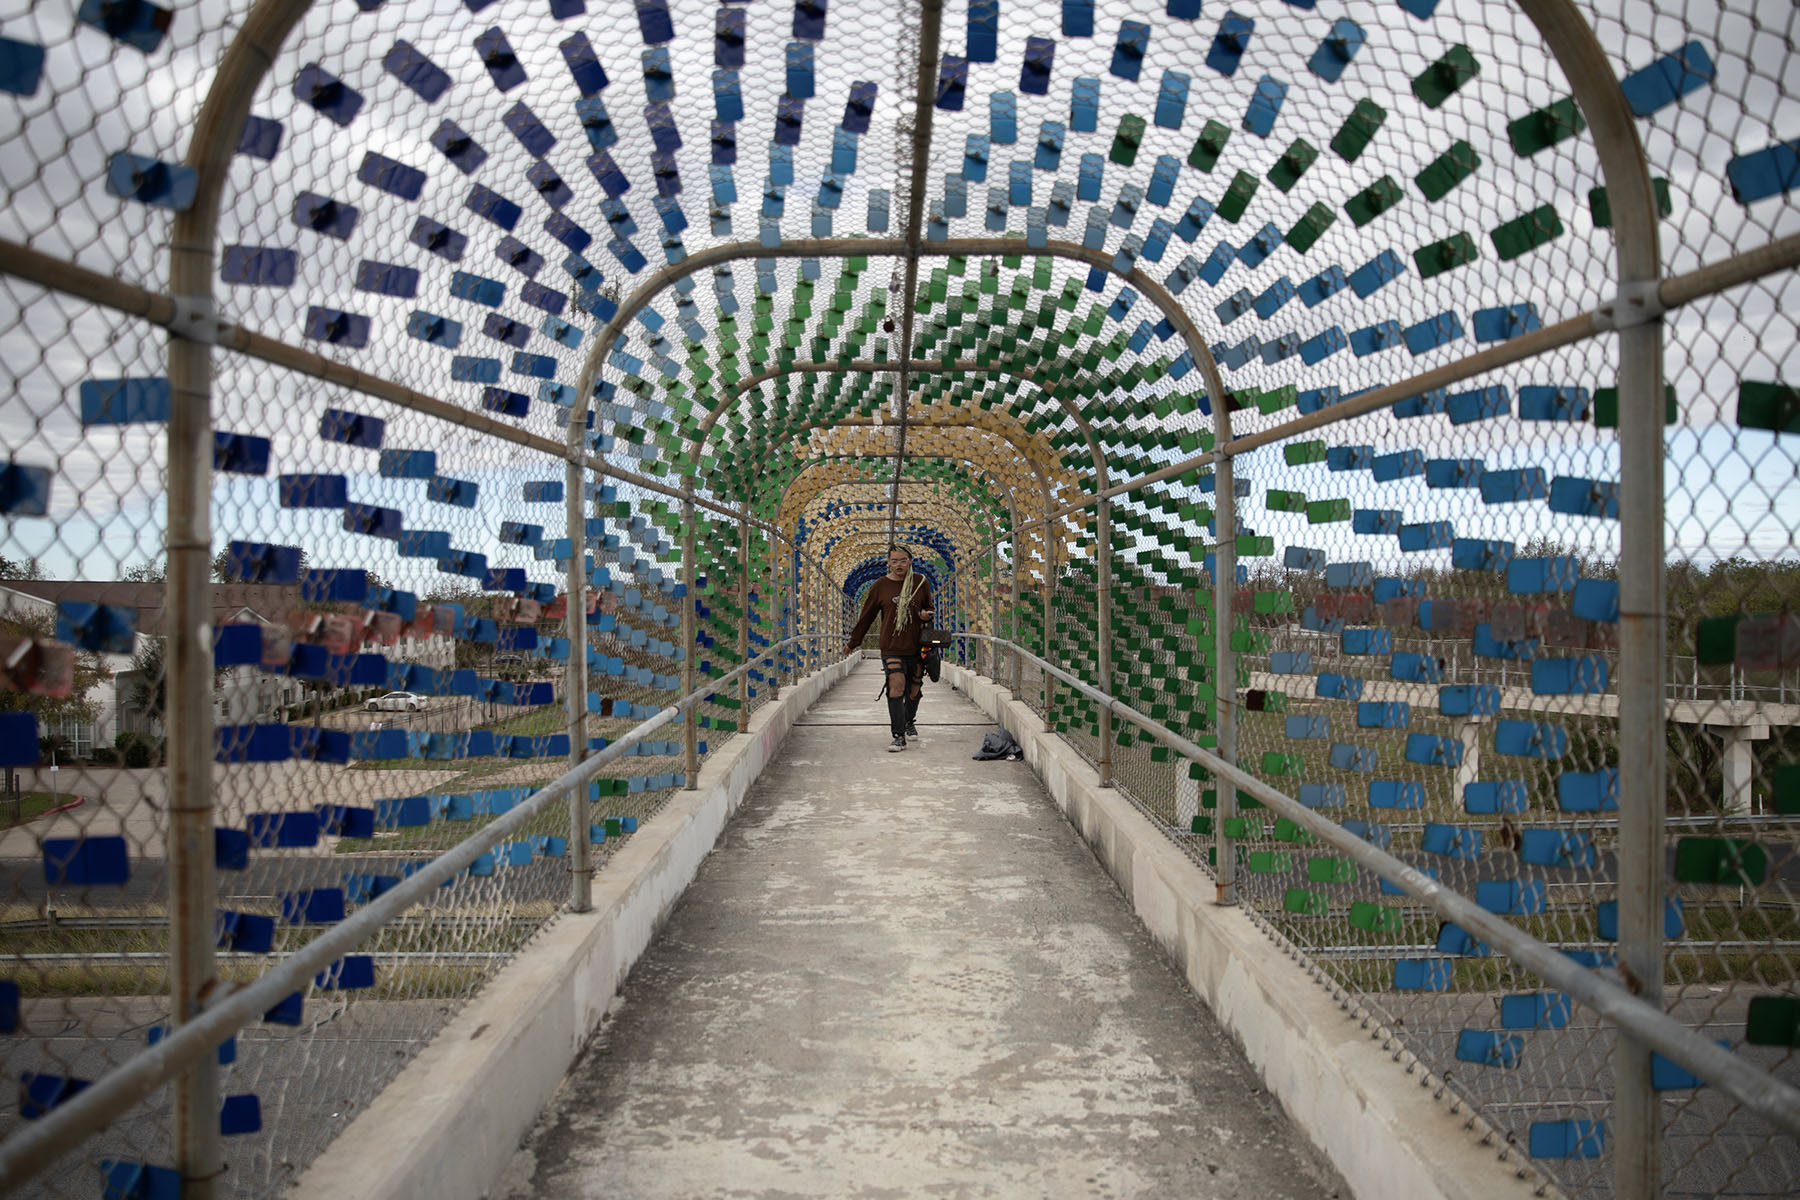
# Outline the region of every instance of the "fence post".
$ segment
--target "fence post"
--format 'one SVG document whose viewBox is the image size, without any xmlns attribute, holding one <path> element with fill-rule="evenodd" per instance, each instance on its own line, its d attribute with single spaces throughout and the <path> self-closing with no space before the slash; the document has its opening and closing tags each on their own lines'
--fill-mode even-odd
<svg viewBox="0 0 1800 1200">
<path fill-rule="evenodd" d="M 750 632 L 751 610 L 749 565 L 750 537 L 749 512 L 747 506 L 739 516 L 740 530 L 738 565 L 738 588 L 740 607 L 738 646 L 739 666 L 748 663 L 750 655 Z M 746 730 L 751 710 L 752 683 L 750 673 L 746 672 L 738 678 L 738 694 L 740 709 L 738 722 L 740 731 Z"/>
<path fill-rule="evenodd" d="M 1112 693 L 1111 594 L 1111 501 L 1103 495 L 1096 507 L 1096 557 L 1097 561 L 1098 623 L 1097 687 L 1100 691 L 1110 697 Z M 1112 710 L 1103 707 L 1099 715 L 1098 786 L 1108 788 L 1113 786 L 1113 750 L 1114 730 Z M 1097 479 L 1097 485 L 1103 492 L 1107 485 L 1106 475 L 1102 472 Z"/>
<path fill-rule="evenodd" d="M 565 673 L 565 687 L 570 745 L 569 762 L 571 769 L 587 757 L 587 642 L 586 599 L 587 585 L 585 532 L 587 483 L 584 467 L 572 457 L 565 468 L 565 509 L 570 552 L 567 574 L 567 598 L 565 626 L 569 647 Z M 592 867 L 588 836 L 587 785 L 572 788 L 567 799 L 569 825 L 570 909 L 582 914 L 591 910 Z M 576 412 L 571 412 L 570 435 L 572 453 L 580 447 L 585 425 Z"/>
<path fill-rule="evenodd" d="M 1664 1007 L 1663 947 L 1666 780 L 1666 603 L 1664 593 L 1664 465 L 1663 332 L 1655 285 L 1660 276 L 1659 216 L 1637 127 L 1612 66 L 1586 19 L 1569 0 L 1521 0 L 1521 8 L 1539 29 L 1566 77 L 1588 125 L 1613 211 L 1619 294 L 1612 316 L 1618 332 L 1620 579 L 1618 946 L 1621 972 L 1658 1010 Z M 1651 1082 L 1651 1051 L 1643 1041 L 1621 1028 L 1614 1053 L 1614 1193 L 1621 1196 L 1654 1198 L 1662 1191 L 1660 1102 Z"/>
<path fill-rule="evenodd" d="M 1228 455 L 1221 455 L 1215 469 L 1215 526 L 1217 533 L 1214 557 L 1215 690 L 1217 753 L 1223 760 L 1236 764 L 1236 671 L 1231 639 L 1236 578 L 1235 542 L 1236 536 L 1234 460 Z M 1235 905 L 1236 850 L 1232 840 L 1225 835 L 1226 820 L 1237 815 L 1236 790 L 1227 780 L 1215 779 L 1216 858 L 1215 877 L 1219 904 Z M 1220 411 L 1220 446 L 1229 436 L 1229 419 Z"/>
<path fill-rule="evenodd" d="M 682 665 L 682 695 L 691 695 L 695 689 L 698 646 L 697 639 L 697 602 L 696 513 L 693 501 L 694 478 L 684 479 L 684 492 L 681 503 L 682 523 L 682 565 L 684 592 L 681 609 L 681 635 L 686 649 Z M 698 786 L 697 713 L 691 710 L 683 716 L 685 790 L 696 790 Z"/>
<path fill-rule="evenodd" d="M 1018 531 L 1016 513 L 1013 523 L 1011 564 L 1012 584 L 1009 598 L 1010 612 L 1008 623 L 1008 639 L 1017 647 L 1020 606 L 1022 598 L 1021 579 L 1021 544 Z M 1010 688 L 1013 698 L 1018 698 L 1022 682 L 1022 661 L 1015 647 L 1011 655 Z"/>
<path fill-rule="evenodd" d="M 172 1021 L 179 1025 L 200 1016 L 204 1000 L 217 983 L 215 957 L 217 897 L 213 840 L 213 651 L 211 633 L 211 491 L 213 455 L 211 346 L 218 330 L 213 292 L 220 197 L 253 94 L 311 0 L 259 0 L 225 51 L 193 127 L 187 161 L 198 173 L 194 200 L 172 222 L 169 291 L 189 319 L 169 336 L 168 366 L 172 403 L 167 435 L 168 484 L 165 580 L 166 638 L 168 947 Z M 183 1195 L 191 1200 L 213 1200 L 222 1171 L 219 1075 L 215 1056 L 205 1054 L 174 1080 L 171 1139 Z"/>
<path fill-rule="evenodd" d="M 1042 609 L 1043 613 L 1042 648 L 1041 657 L 1047 662 L 1055 663 L 1052 655 L 1055 575 L 1055 541 L 1052 523 L 1052 497 L 1047 479 L 1043 491 L 1043 507 L 1045 524 Z M 1041 672 L 1044 720 L 1047 728 L 1054 730 L 1054 721 L 1051 713 L 1055 692 L 1055 680 L 1046 672 Z"/>
</svg>

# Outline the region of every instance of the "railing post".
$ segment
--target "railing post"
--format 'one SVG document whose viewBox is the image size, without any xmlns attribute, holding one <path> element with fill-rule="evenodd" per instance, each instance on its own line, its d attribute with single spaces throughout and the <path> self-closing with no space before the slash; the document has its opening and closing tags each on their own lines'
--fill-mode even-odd
<svg viewBox="0 0 1800 1200">
<path fill-rule="evenodd" d="M 167 773 L 168 942 L 171 1019 L 176 1026 L 196 1019 L 217 983 L 215 959 L 217 896 L 214 850 L 214 753 L 211 576 L 213 439 L 211 350 L 217 327 L 213 287 L 221 194 L 254 92 L 310 0 L 258 0 L 221 58 L 190 136 L 187 161 L 198 177 L 193 201 L 173 221 L 169 267 L 169 292 L 190 314 L 188 325 L 167 344 L 171 405 L 167 434 L 168 483 L 165 582 Z M 224 1165 L 221 1148 L 219 1075 L 215 1055 L 202 1055 L 173 1081 L 171 1141 L 182 1195 L 190 1200 L 213 1200 Z"/>
<path fill-rule="evenodd" d="M 1018 697 L 1022 681 L 1022 661 L 1018 648 L 1018 625 L 1022 595 L 1021 582 L 1021 546 L 1018 531 L 1018 523 L 1015 516 L 1012 535 L 1012 584 L 1009 598 L 1010 614 L 1008 625 L 1008 638 L 1014 645 L 1011 656 L 1010 690 L 1014 699 Z"/>
<path fill-rule="evenodd" d="M 999 617 L 1000 609 L 998 543 L 997 539 L 990 551 L 989 587 L 990 597 L 989 635 L 996 639 L 1000 637 Z M 1001 649 L 997 642 L 989 642 L 988 646 L 990 675 L 997 686 L 1000 682 L 1001 671 L 1000 664 Z"/>
<path fill-rule="evenodd" d="M 1042 639 L 1042 659 L 1053 664 L 1053 628 L 1055 576 L 1055 532 L 1052 526 L 1052 500 L 1049 484 L 1046 479 L 1043 494 L 1043 505 L 1045 522 L 1042 609 L 1043 620 Z M 1055 729 L 1051 712 L 1055 693 L 1055 682 L 1048 673 L 1041 673 L 1043 700 L 1043 716 L 1047 728 Z"/>
<path fill-rule="evenodd" d="M 684 493 L 681 503 L 682 525 L 682 568 L 684 591 L 681 608 L 681 635 L 686 650 L 682 665 L 682 695 L 690 695 L 695 691 L 698 649 L 697 636 L 697 597 L 696 512 L 693 500 L 694 479 L 690 477 L 684 480 Z M 697 712 L 691 709 L 683 716 L 685 790 L 696 790 L 698 786 Z"/>
<path fill-rule="evenodd" d="M 738 588 L 740 607 L 740 616 L 738 634 L 738 661 L 741 666 L 749 661 L 751 608 L 749 564 L 750 535 L 749 514 L 747 506 L 739 515 L 740 531 L 738 562 Z M 739 723 L 740 731 L 747 729 L 751 708 L 751 675 L 747 672 L 738 678 L 738 697 L 740 704 Z"/>
<path fill-rule="evenodd" d="M 565 509 L 570 552 L 567 574 L 567 599 L 565 629 L 569 645 L 565 677 L 571 769 L 587 758 L 587 644 L 586 599 L 588 576 L 585 565 L 586 547 L 587 482 L 583 465 L 572 459 L 565 468 Z M 568 851 L 571 872 L 570 909 L 581 914 L 591 910 L 592 865 L 588 835 L 587 784 L 572 788 L 568 797 L 569 840 Z M 571 412 L 571 442 L 579 447 L 585 423 Z"/>
<path fill-rule="evenodd" d="M 784 614 L 781 602 L 781 586 L 782 570 L 780 537 L 771 532 L 767 535 L 768 555 L 768 577 L 769 595 L 765 603 L 765 640 L 771 647 L 783 637 L 782 625 Z M 783 651 L 778 651 L 772 656 L 768 667 L 769 699 L 773 700 L 780 696 Z"/>
<path fill-rule="evenodd" d="M 1111 502 L 1103 496 L 1096 506 L 1096 541 L 1098 608 L 1098 644 L 1097 666 L 1099 691 L 1112 696 L 1111 591 Z M 1102 706 L 1099 716 L 1098 771 L 1100 788 L 1113 787 L 1113 716 L 1110 709 Z M 1106 487 L 1106 480 L 1103 474 L 1096 482 L 1102 490 Z"/>
<path fill-rule="evenodd" d="M 1222 760 L 1236 764 L 1236 722 L 1237 700 L 1236 671 L 1231 641 L 1236 575 L 1235 543 L 1236 533 L 1234 459 L 1223 453 L 1215 466 L 1215 544 L 1214 559 L 1215 689 L 1217 753 Z M 1219 904 L 1235 905 L 1236 847 L 1225 831 L 1226 820 L 1237 816 L 1236 787 L 1228 780 L 1215 778 L 1215 880 Z M 1222 405 L 1216 412 L 1218 444 L 1222 449 L 1229 438 L 1229 418 Z"/>
<path fill-rule="evenodd" d="M 1609 58 L 1582 12 L 1569 0 L 1521 0 L 1521 9 L 1538 28 L 1561 68 L 1587 123 L 1614 214 L 1617 298 L 1612 318 L 1618 333 L 1620 575 L 1618 904 L 1620 970 L 1631 988 L 1661 1011 L 1665 1005 L 1663 941 L 1666 795 L 1666 650 L 1663 339 L 1660 304 L 1632 311 L 1655 294 L 1660 271 L 1659 214 L 1637 125 Z M 1649 1200 L 1662 1194 L 1662 1104 L 1651 1081 L 1652 1053 L 1647 1042 L 1622 1027 L 1614 1050 L 1614 1194 Z"/>
</svg>

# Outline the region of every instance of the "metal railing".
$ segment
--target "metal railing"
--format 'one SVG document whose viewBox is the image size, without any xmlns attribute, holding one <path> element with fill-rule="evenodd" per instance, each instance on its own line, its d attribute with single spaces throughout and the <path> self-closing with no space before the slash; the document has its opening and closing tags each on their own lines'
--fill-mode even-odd
<svg viewBox="0 0 1800 1200">
<path fill-rule="evenodd" d="M 1429 906 L 1443 920 L 1456 923 L 1621 1029 L 1626 1029 L 1657 1051 L 1720 1089 L 1779 1130 L 1800 1138 L 1800 1090 L 1786 1085 L 1685 1026 L 1629 989 L 1629 977 L 1582 968 L 1559 950 L 1505 920 L 1247 772 L 1014 642 L 966 632 L 957 636 L 999 645 L 1117 717 L 1121 718 L 1197 763 L 1356 862 Z M 1221 823 L 1217 838 L 1218 864 L 1231 863 L 1236 849 Z"/>
</svg>

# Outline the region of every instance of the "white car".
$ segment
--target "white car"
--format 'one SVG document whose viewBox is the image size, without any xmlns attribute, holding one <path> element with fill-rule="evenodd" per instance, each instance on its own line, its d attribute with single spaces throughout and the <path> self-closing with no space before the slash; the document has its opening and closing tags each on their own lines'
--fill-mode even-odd
<svg viewBox="0 0 1800 1200">
<path fill-rule="evenodd" d="M 370 699 L 366 704 L 366 711 L 389 711 L 418 712 L 426 709 L 426 701 L 424 697 L 412 693 L 402 692 L 392 692 L 385 695 Z"/>
</svg>

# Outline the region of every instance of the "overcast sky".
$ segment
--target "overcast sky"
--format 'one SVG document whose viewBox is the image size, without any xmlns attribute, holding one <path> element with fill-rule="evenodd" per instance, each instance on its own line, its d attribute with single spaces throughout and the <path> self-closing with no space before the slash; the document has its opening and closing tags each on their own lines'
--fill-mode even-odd
<svg viewBox="0 0 1800 1200">
<path fill-rule="evenodd" d="M 1133 167 L 1105 162 L 1098 208 L 1110 214 L 1124 187 L 1148 188 L 1161 155 L 1182 163 L 1166 207 L 1144 202 L 1127 228 L 1106 225 L 1106 248 L 1180 216 L 1197 196 L 1217 204 L 1239 169 L 1260 183 L 1239 223 L 1213 216 L 1192 246 L 1176 237 L 1152 274 L 1245 242 L 1269 222 L 1285 233 L 1317 202 L 1337 219 L 1304 257 L 1283 246 L 1254 268 L 1236 261 L 1215 287 L 1196 282 L 1180 298 L 1210 344 L 1424 320 L 1529 300 L 1547 323 L 1601 303 L 1611 292 L 1612 237 L 1588 213 L 1597 167 L 1585 136 L 1522 158 L 1507 143 L 1507 123 L 1570 91 L 1527 22 L 1502 4 L 1445 1 L 1427 22 L 1390 3 L 1235 3 L 1256 25 L 1234 74 L 1207 66 L 1222 8 L 1189 22 L 1166 17 L 1162 0 L 1100 5 L 1093 38 L 1063 37 L 1060 4 L 1001 4 L 997 62 L 972 64 L 962 112 L 935 111 L 928 200 L 943 201 L 970 139 L 993 133 L 994 93 L 1012 93 L 1018 141 L 989 145 L 986 181 L 966 183 L 968 216 L 947 221 L 951 236 L 981 235 L 991 186 L 1006 189 L 1012 162 L 1033 163 L 1044 122 L 1070 123 L 1074 80 L 1100 80 L 1096 132 L 1067 132 L 1057 171 L 1030 169 L 1031 204 L 1007 209 L 1007 228 L 1019 231 L 1088 153 L 1106 157 L 1123 116 L 1153 118 L 1166 69 L 1190 77 L 1180 128 L 1147 127 Z M 560 438 L 554 405 L 536 401 L 539 380 L 511 373 L 514 349 L 482 334 L 490 311 L 531 329 L 525 352 L 555 358 L 555 383 L 573 384 L 596 323 L 572 308 L 562 314 L 585 336 L 572 348 L 542 334 L 545 312 L 523 301 L 524 274 L 495 255 L 506 233 L 463 206 L 476 183 L 520 206 L 512 237 L 543 259 L 532 281 L 572 297 L 577 292 L 527 171 L 552 171 L 573 193 L 560 212 L 594 237 L 583 256 L 625 291 L 666 262 L 645 110 L 644 41 L 631 6 L 607 5 L 557 21 L 543 3 L 501 0 L 485 8 L 391 3 L 367 14 L 347 0 L 314 7 L 259 90 L 251 112 L 283 127 L 274 159 L 237 158 L 226 193 L 220 243 L 298 251 L 298 278 L 289 288 L 217 286 L 224 317 L 297 343 L 313 304 L 371 318 L 365 349 L 324 348 L 334 358 L 476 409 L 482 385 L 451 380 L 452 354 L 500 359 L 503 387 L 535 396 L 527 428 Z M 32 98 L 0 93 L 0 174 L 5 235 L 159 289 L 164 286 L 168 212 L 106 194 L 103 162 L 117 149 L 174 162 L 234 18 L 225 4 L 183 5 L 161 47 L 148 56 L 24 0 L 0 0 L 0 36 L 48 46 L 46 79 Z M 163 374 L 163 338 L 138 323 L 0 282 L 5 391 L 0 426 L 17 461 L 58 464 L 51 518 L 10 521 L 0 554 L 41 557 L 52 572 L 102 575 L 159 552 L 162 437 L 153 427 L 80 429 L 75 394 L 82 379 Z M 1590 5 L 1601 42 L 1623 75 L 1698 39 L 1718 68 L 1714 82 L 1638 123 L 1656 177 L 1669 179 L 1674 211 L 1663 227 L 1663 261 L 1677 273 L 1800 229 L 1790 197 L 1737 204 L 1723 181 L 1729 160 L 1800 135 L 1792 4 L 1768 0 L 1754 5 Z M 1695 307 L 1670 320 L 1666 368 L 1683 410 L 1671 437 L 1669 525 L 1677 554 L 1791 555 L 1796 493 L 1795 440 L 1735 429 L 1736 380 L 1797 378 L 1791 275 Z M 403 507 L 409 527 L 448 529 L 457 544 L 546 575 L 525 551 L 491 544 L 502 519 L 554 523 L 561 510 L 521 506 L 519 487 L 561 469 L 513 446 L 486 444 L 426 418 L 394 415 L 387 445 L 434 450 L 439 471 L 482 486 L 475 510 L 426 502 L 423 482 L 377 479 L 373 452 L 319 443 L 318 414 L 331 405 L 379 413 L 376 403 L 221 354 L 214 402 L 219 427 L 275 437 L 274 470 L 348 473 L 353 499 Z M 871 189 L 889 190 L 893 233 L 906 213 L 898 125 L 909 115 L 911 62 L 888 4 L 831 4 L 778 229 L 785 239 L 808 237 L 851 85 L 874 83 L 877 99 L 829 227 L 838 236 L 865 230 Z M 678 4 L 669 48 L 685 249 L 756 237 L 794 12 L 790 3 L 742 4 L 747 31 L 730 234 L 712 234 L 708 215 L 715 5 Z M 1290 471 L 1271 447 L 1241 465 L 1255 487 L 1240 512 L 1247 525 L 1338 558 L 1398 558 L 1393 541 L 1264 511 L 1268 486 L 1405 511 L 1406 521 L 1451 520 L 1462 536 L 1525 538 L 1537 534 L 1605 552 L 1617 536 L 1613 522 L 1552 514 L 1541 504 L 1488 506 L 1472 490 L 1439 491 L 1311 466 Z M 1612 435 L 1582 425 L 1381 415 L 1329 428 L 1325 440 L 1603 480 L 1617 477 Z M 326 557 L 428 587 L 429 563 L 397 561 L 379 540 L 330 530 L 331 517 L 279 509 L 266 482 L 224 479 L 219 488 L 215 537 L 305 541 Z M 562 41 L 584 33 L 610 80 L 599 96 L 620 138 L 607 152 L 632 185 L 621 199 L 648 267 L 634 279 L 614 255 Z M 1225 374 L 1230 388 L 1375 387 L 1475 350 L 1467 334 L 1440 349 L 1252 364 Z M 1392 248 L 1408 271 L 1365 301 L 1349 293 L 1223 324 L 1213 308 L 1241 289 L 1258 296 L 1283 276 L 1298 285 L 1331 264 L 1351 270 Z M 1610 338 L 1464 384 L 1607 386 Z M 1411 80 L 1455 44 L 1468 45 L 1482 70 L 1437 110 L 1412 96 Z M 1509 263 L 1497 259 L 1489 232 L 1544 203 L 1556 209 L 1565 234 Z M 347 128 L 294 99 L 294 80 L 315 62 L 364 98 Z M 1482 169 L 1442 199 L 1428 204 L 1412 177 L 1460 138 L 1481 155 Z M 306 191 L 359 208 L 354 229 L 342 240 L 294 225 L 295 197 Z M 703 273 L 692 290 L 694 318 L 710 332 L 723 286 L 749 314 L 758 264 L 742 260 L 725 286 Z M 381 66 L 403 40 L 448 74 L 442 97 L 427 102 Z M 1477 262 L 1425 281 L 1410 264 L 1414 249 L 1464 231 L 1480 249 Z M 1360 99 L 1390 114 L 1364 155 L 1346 163 L 1327 146 Z M 371 150 L 425 174 L 416 200 L 381 193 L 356 177 Z M 1358 24 L 1365 42 L 1334 83 L 1307 67 L 1337 20 Z M 1110 73 L 1121 20 L 1148 21 L 1152 40 L 1135 84 Z M 501 93 L 473 46 L 490 27 L 503 31 L 525 78 Z M 416 297 L 383 297 L 354 287 L 364 260 L 418 270 Z M 1360 230 L 1345 216 L 1344 201 L 1388 175 L 1405 199 Z M 1019 90 L 1026 37 L 1057 41 L 1047 96 Z M 1266 75 L 1288 88 L 1267 138 L 1242 128 L 1251 95 Z M 461 262 L 445 261 L 408 240 L 421 216 L 467 236 Z M 449 119 L 488 156 L 465 176 L 429 140 Z M 1265 175 L 1297 137 L 1321 156 L 1286 196 Z M 503 282 L 506 297 L 495 310 L 449 295 L 456 270 Z M 1232 130 L 1210 173 L 1184 165 L 1207 118 Z M 414 311 L 461 323 L 456 351 L 407 336 Z M 555 142 L 539 160 L 505 123 L 521 102 Z M 778 328 L 805 264 L 774 260 Z M 967 50 L 966 8 L 946 13 L 942 50 Z M 652 303 L 679 360 L 676 293 Z M 898 264 L 878 259 L 863 276 L 863 290 L 885 288 Z M 1080 199 L 1058 237 L 1081 240 L 1090 205 Z M 634 322 L 627 352 L 651 361 L 650 331 Z M 1198 373 L 1147 385 L 1145 392 L 1198 390 Z M 825 263 L 813 308 L 823 309 L 837 269 Z M 1087 269 L 1058 262 L 1053 289 Z M 1144 358 L 1172 356 L 1178 344 L 1151 341 Z M 1239 412 L 1239 431 L 1280 419 Z M 1122 327 L 1157 317 L 1141 300 Z"/>
</svg>

